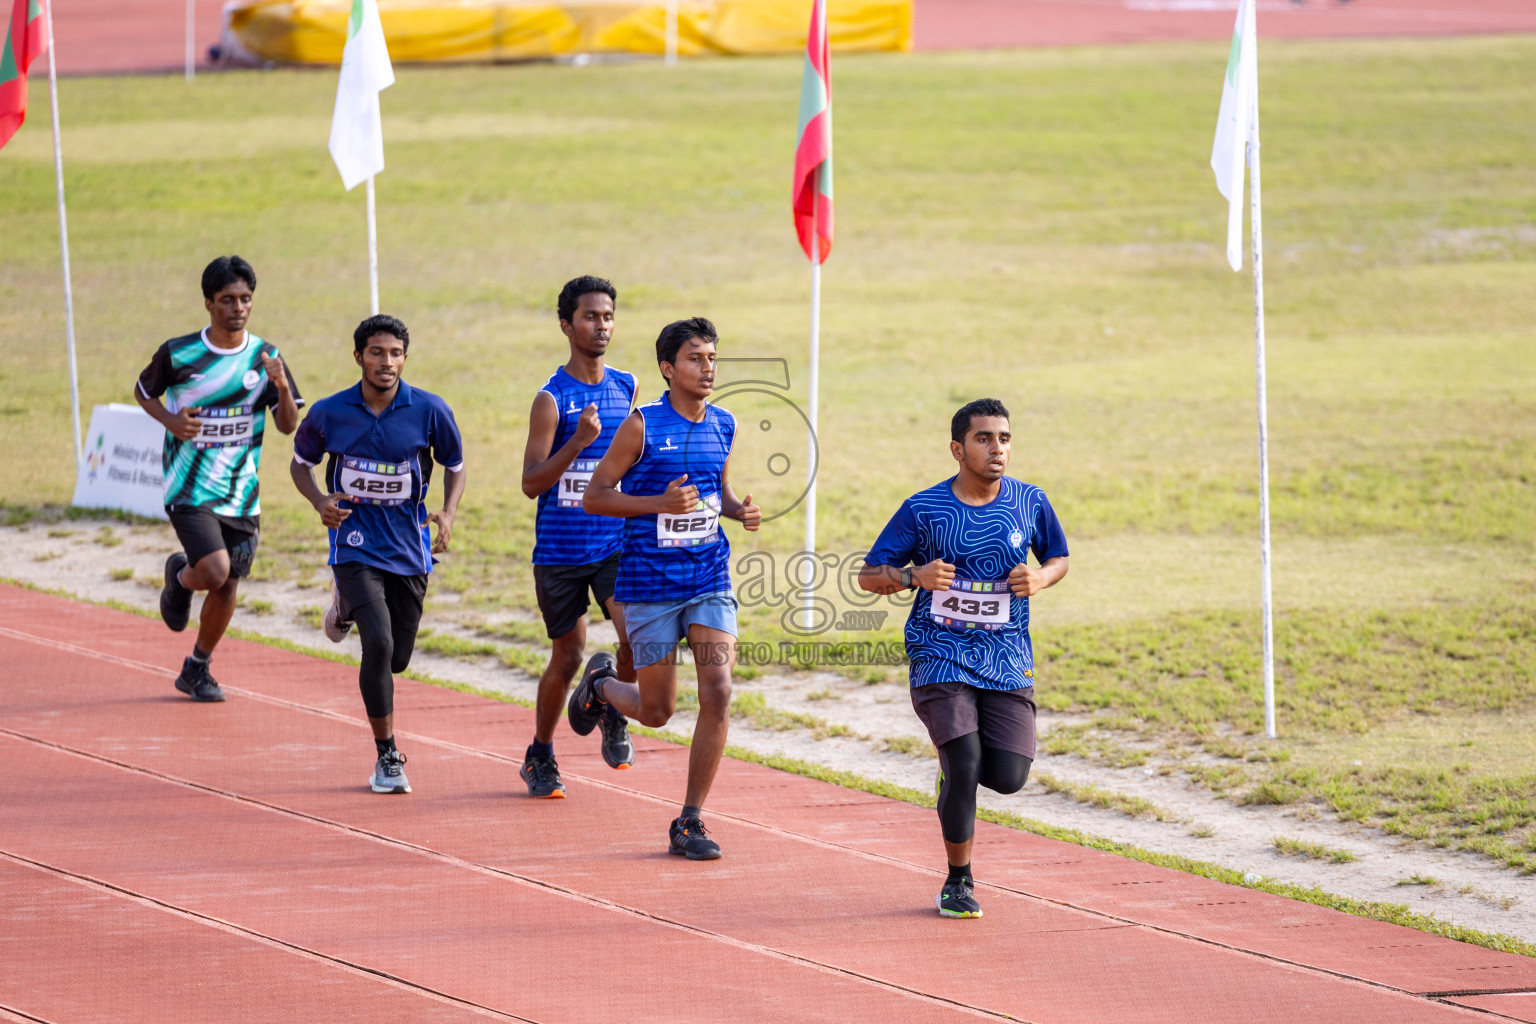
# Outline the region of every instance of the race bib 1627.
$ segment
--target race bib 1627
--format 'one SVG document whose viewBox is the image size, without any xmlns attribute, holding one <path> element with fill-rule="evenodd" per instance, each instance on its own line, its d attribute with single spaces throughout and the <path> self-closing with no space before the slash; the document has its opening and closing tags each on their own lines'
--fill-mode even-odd
<svg viewBox="0 0 1536 1024">
<path fill-rule="evenodd" d="M 695 511 L 683 514 L 658 514 L 656 521 L 656 535 L 658 547 L 664 548 L 696 546 L 714 543 L 718 540 L 721 503 L 719 495 L 711 494 L 701 498 Z"/>
</svg>

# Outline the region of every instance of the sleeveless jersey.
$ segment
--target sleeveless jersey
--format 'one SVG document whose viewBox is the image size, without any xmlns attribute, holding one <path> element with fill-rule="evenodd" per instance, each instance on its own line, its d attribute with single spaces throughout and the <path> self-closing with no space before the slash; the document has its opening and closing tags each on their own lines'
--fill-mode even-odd
<svg viewBox="0 0 1536 1024">
<path fill-rule="evenodd" d="M 607 366 L 602 381 L 592 386 L 576 379 L 561 366 L 540 389 L 553 397 L 559 417 L 550 452 L 558 451 L 575 434 L 583 409 L 594 403 L 603 426 L 599 437 L 580 452 L 555 485 L 538 496 L 532 563 L 540 565 L 584 565 L 603 561 L 620 550 L 623 520 L 585 513 L 580 503 L 590 477 L 632 407 L 638 385 L 633 374 Z"/>
<path fill-rule="evenodd" d="M 141 374 L 137 387 L 148 399 L 164 395 L 166 409 L 173 413 L 187 407 L 201 408 L 202 432 L 191 441 L 183 441 L 166 431 L 163 449 L 164 499 L 167 506 L 201 506 L 220 516 L 243 517 L 260 515 L 258 474 L 267 410 L 278 404 L 278 390 L 270 384 L 261 356 L 278 356 L 278 348 L 248 331 L 242 346 L 231 350 L 217 349 L 206 341 L 206 330 L 163 342 Z M 294 402 L 301 407 L 304 403 L 287 370 Z"/>
<path fill-rule="evenodd" d="M 704 420 L 696 424 L 675 412 L 666 393 L 636 410 L 644 418 L 645 436 L 641 456 L 625 475 L 620 486 L 625 495 L 652 496 L 664 493 L 669 483 L 685 474 L 700 496 L 699 508 L 682 515 L 643 515 L 624 519 L 623 545 L 616 586 L 618 601 L 649 603 L 683 601 L 706 594 L 730 590 L 729 543 L 719 521 L 723 469 L 734 439 L 736 423 L 732 414 L 716 405 L 707 405 Z"/>
</svg>

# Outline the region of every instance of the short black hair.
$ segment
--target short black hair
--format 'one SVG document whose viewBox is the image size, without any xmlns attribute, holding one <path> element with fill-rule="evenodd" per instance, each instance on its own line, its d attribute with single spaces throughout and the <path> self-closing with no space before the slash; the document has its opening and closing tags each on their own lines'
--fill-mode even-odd
<svg viewBox="0 0 1536 1024">
<path fill-rule="evenodd" d="M 661 330 L 656 343 L 656 352 L 658 364 L 665 362 L 674 362 L 678 352 L 686 343 L 695 338 L 699 338 L 714 344 L 719 343 L 715 326 L 705 317 L 694 317 L 669 323 Z"/>
<path fill-rule="evenodd" d="M 616 304 L 616 289 L 608 280 L 590 275 L 585 275 L 567 282 L 563 287 L 557 300 L 557 311 L 560 321 L 570 322 L 575 313 L 581 296 L 588 293 L 604 293 Z"/>
<path fill-rule="evenodd" d="M 376 314 L 362 321 L 354 331 L 354 344 L 356 352 L 363 352 L 370 338 L 380 333 L 389 334 L 401 341 L 404 349 L 408 352 L 409 336 L 407 328 L 399 319 L 388 315 Z"/>
<path fill-rule="evenodd" d="M 952 441 L 963 443 L 975 417 L 1000 417 L 1011 419 L 1009 412 L 999 399 L 983 398 L 972 401 L 961 407 L 954 415 L 952 421 Z"/>
<path fill-rule="evenodd" d="M 242 280 L 254 291 L 256 287 L 256 276 L 253 268 L 246 260 L 237 255 L 218 257 L 207 265 L 202 275 L 201 286 L 205 299 L 210 299 L 221 290 L 237 280 Z"/>
</svg>

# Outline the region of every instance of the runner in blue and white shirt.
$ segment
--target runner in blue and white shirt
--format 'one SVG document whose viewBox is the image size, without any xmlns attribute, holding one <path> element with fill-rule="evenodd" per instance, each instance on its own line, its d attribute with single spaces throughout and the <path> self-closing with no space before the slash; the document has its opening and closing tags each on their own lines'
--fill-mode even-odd
<svg viewBox="0 0 1536 1024">
<path fill-rule="evenodd" d="M 709 320 L 700 317 L 668 324 L 656 342 L 658 365 L 669 389 L 656 401 L 640 406 L 624 422 L 590 480 L 583 506 L 591 513 L 623 518 L 625 528 L 615 596 L 623 605 L 629 645 L 638 674 L 636 684 L 589 671 L 571 695 L 567 713 L 574 731 L 589 733 L 609 707 L 650 727 L 665 726 L 676 708 L 676 645 L 686 637 L 697 668 L 699 711 L 692 741 L 684 806 L 670 828 L 669 852 L 697 860 L 719 858 L 721 849 L 706 833 L 699 816 L 725 746 L 737 630 L 736 605 L 729 578 L 729 546 L 720 519 L 735 519 L 751 532 L 759 528 L 762 513 L 749 495 L 738 501 L 729 483 L 729 460 L 737 423 L 729 412 L 708 402 L 714 383 L 717 334 Z"/>
<path fill-rule="evenodd" d="M 621 680 L 633 681 L 636 675 L 629 659 L 622 610 L 614 596 L 624 520 L 590 514 L 580 506 L 589 480 L 634 403 L 637 385 L 634 375 L 605 364 L 605 356 L 613 335 L 617 292 L 608 280 L 584 275 L 566 283 L 556 301 L 560 326 L 569 343 L 569 360 L 537 391 L 531 411 L 522 480 L 523 492 L 538 501 L 532 557 L 536 597 L 552 647 L 551 659 L 538 683 L 534 736 L 519 772 L 533 798 L 564 798 L 566 794 L 554 756 L 553 739 L 561 711 L 584 654 L 589 608 L 594 601 L 616 625 L 619 657 L 601 650 L 588 663 L 588 674 L 616 673 Z M 628 769 L 635 758 L 624 717 L 610 707 L 601 719 L 603 757 L 612 769 Z"/>
<path fill-rule="evenodd" d="M 354 332 L 355 358 L 363 373 L 359 384 L 314 403 L 296 434 L 291 477 L 329 530 L 333 587 L 323 623 L 327 638 L 339 643 L 356 624 L 362 645 L 359 684 L 376 743 L 377 762 L 369 784 L 375 793 L 411 792 L 393 736 L 393 674 L 405 671 L 413 651 L 434 554 L 446 552 L 466 480 L 461 436 L 450 408 L 439 396 L 410 386 L 401 379 L 410 339 L 405 325 L 393 317 L 377 315 L 364 320 Z M 427 495 L 436 466 L 442 467 L 444 498 L 441 512 L 426 512 Z M 317 487 L 312 469 L 324 461 L 325 489 Z M 428 534 L 432 522 L 439 527 L 435 545 Z"/>
<path fill-rule="evenodd" d="M 1012 444 L 1008 411 L 997 399 L 979 399 L 959 409 L 952 420 L 951 454 L 958 464 L 958 475 L 908 498 L 886 526 L 865 559 L 858 581 L 864 590 L 884 594 L 918 589 L 904 632 L 914 708 L 928 730 L 940 760 L 937 808 L 949 865 L 949 876 L 936 901 L 940 914 L 951 917 L 980 917 L 970 867 L 978 784 L 1005 794 L 1022 789 L 1036 752 L 1033 654 L 1029 632 L 1029 598 L 1059 581 L 1068 571 L 1068 551 L 1064 533 L 1043 490 L 1005 476 Z M 1039 568 L 1028 566 L 1028 552 L 1034 552 Z"/>
</svg>

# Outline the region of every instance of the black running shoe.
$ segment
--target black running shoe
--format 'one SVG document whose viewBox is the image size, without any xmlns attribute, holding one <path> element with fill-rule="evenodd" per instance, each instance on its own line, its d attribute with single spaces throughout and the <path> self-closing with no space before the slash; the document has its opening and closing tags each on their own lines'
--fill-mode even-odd
<svg viewBox="0 0 1536 1024">
<path fill-rule="evenodd" d="M 226 699 L 223 690 L 210 674 L 208 662 L 198 662 L 189 655 L 184 661 L 183 667 L 175 682 L 177 689 L 191 696 L 193 700 L 200 702 L 221 702 Z"/>
<path fill-rule="evenodd" d="M 691 860 L 708 860 L 719 859 L 722 855 L 719 845 L 707 837 L 707 831 L 699 817 L 680 817 L 671 822 L 669 851 L 671 854 L 682 855 Z"/>
<path fill-rule="evenodd" d="M 165 580 L 160 597 L 160 611 L 163 621 L 172 631 L 179 632 L 183 631 L 188 623 L 193 592 L 179 582 L 178 573 L 189 564 L 185 553 L 177 552 L 168 557 L 165 567 Z"/>
<path fill-rule="evenodd" d="M 954 918 L 981 918 L 982 911 L 973 894 L 972 887 L 964 882 L 946 882 L 936 900 L 936 907 L 942 916 Z"/>
<path fill-rule="evenodd" d="M 631 767 L 634 761 L 634 748 L 627 731 L 628 720 L 610 705 L 603 704 L 603 713 L 599 722 L 602 733 L 601 753 L 610 768 L 618 770 L 625 770 Z"/>
<path fill-rule="evenodd" d="M 519 771 L 519 776 L 527 785 L 530 798 L 563 799 L 566 795 L 554 756 L 527 755 Z"/>
<path fill-rule="evenodd" d="M 588 662 L 581 680 L 572 692 L 568 702 L 568 718 L 572 729 L 579 735 L 588 735 L 595 728 L 603 714 L 606 703 L 597 699 L 592 682 L 599 676 L 616 676 L 616 665 L 614 657 L 610 652 L 597 652 Z"/>
</svg>

